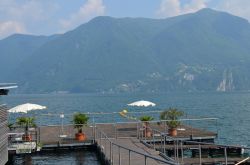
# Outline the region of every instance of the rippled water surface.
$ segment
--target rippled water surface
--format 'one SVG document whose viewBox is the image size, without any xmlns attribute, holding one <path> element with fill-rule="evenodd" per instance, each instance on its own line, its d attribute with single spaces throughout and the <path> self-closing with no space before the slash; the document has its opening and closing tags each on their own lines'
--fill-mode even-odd
<svg viewBox="0 0 250 165">
<path fill-rule="evenodd" d="M 250 146 L 250 93 L 207 93 L 203 93 L 177 93 L 155 94 L 112 95 L 90 95 L 85 94 L 51 95 L 14 95 L 10 94 L 9 96 L 3 98 L 5 103 L 10 107 L 29 102 L 44 105 L 48 107 L 46 110 L 31 112 L 31 114 L 37 116 L 39 124 L 60 124 L 61 121 L 58 114 L 63 113 L 65 114 L 64 122 L 69 124 L 72 120 L 72 112 L 117 112 L 127 108 L 130 111 L 136 111 L 159 110 L 170 107 L 176 107 L 182 110 L 186 113 L 193 116 L 198 116 L 215 117 L 220 119 L 215 123 L 207 123 L 202 125 L 214 125 L 219 134 L 218 141 L 225 144 L 241 144 Z M 116 114 L 110 115 L 98 115 L 91 118 L 91 121 L 100 122 L 124 121 L 125 119 Z M 146 109 L 128 107 L 127 104 L 142 99 L 151 101 L 157 104 L 157 106 L 152 108 L 144 108 Z M 10 120 L 13 120 L 16 116 L 16 114 L 10 114 Z M 155 116 L 156 119 L 159 116 Z"/>
<path fill-rule="evenodd" d="M 15 155 L 13 159 L 13 162 L 10 162 L 10 164 L 17 165 L 23 164 L 26 165 L 45 165 L 43 164 L 50 165 L 58 164 L 61 165 L 101 165 L 94 151 L 81 149 L 82 150 L 68 150 L 53 152 L 47 152 L 39 153 L 32 155 L 26 154 L 28 155 Z"/>
</svg>

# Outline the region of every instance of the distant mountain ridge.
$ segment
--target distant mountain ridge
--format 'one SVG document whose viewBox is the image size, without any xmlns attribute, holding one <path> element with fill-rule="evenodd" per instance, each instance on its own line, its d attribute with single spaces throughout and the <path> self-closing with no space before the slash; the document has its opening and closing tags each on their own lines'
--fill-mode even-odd
<svg viewBox="0 0 250 165">
<path fill-rule="evenodd" d="M 47 93 L 63 91 L 72 92 L 100 92 L 104 93 L 131 92 L 156 92 L 179 91 L 219 91 L 250 90 L 250 75 L 248 72 L 250 65 L 250 25 L 247 20 L 222 12 L 215 11 L 210 9 L 203 9 L 198 12 L 165 19 L 127 18 L 115 18 L 104 16 L 95 18 L 87 23 L 82 25 L 75 29 L 64 34 L 46 37 L 38 36 L 14 35 L 0 41 L 1 58 L 3 62 L 0 68 L 1 77 L 0 81 L 10 81 L 19 83 L 19 93 Z M 9 68 L 7 72 L 5 68 Z"/>
</svg>

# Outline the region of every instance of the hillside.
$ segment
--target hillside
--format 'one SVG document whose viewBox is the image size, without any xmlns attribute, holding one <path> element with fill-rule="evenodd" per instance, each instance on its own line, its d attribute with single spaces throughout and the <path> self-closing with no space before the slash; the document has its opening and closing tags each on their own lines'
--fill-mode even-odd
<svg viewBox="0 0 250 165">
<path fill-rule="evenodd" d="M 216 91 L 250 90 L 250 76 L 247 71 L 250 65 L 250 24 L 244 19 L 222 12 L 215 11 L 210 9 L 204 9 L 195 13 L 164 19 L 128 18 L 97 17 L 87 23 L 82 25 L 75 29 L 64 34 L 53 37 L 21 36 L 22 42 L 18 41 L 17 36 L 12 36 L 6 39 L 0 41 L 0 46 L 1 52 L 1 57 L 6 61 L 11 61 L 11 64 L 6 64 L 9 68 L 8 76 L 3 77 L 9 81 L 16 82 L 19 84 L 19 92 L 26 93 L 42 93 L 62 91 L 77 92 L 163 92 L 175 90 L 180 91 Z M 9 43 L 13 37 L 15 42 Z M 13 61 L 8 59 L 16 59 Z"/>
</svg>

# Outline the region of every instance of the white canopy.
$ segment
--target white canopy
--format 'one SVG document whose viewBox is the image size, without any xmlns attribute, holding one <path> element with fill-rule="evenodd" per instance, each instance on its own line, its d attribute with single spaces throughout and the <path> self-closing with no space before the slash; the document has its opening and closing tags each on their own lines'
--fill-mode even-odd
<svg viewBox="0 0 250 165">
<path fill-rule="evenodd" d="M 39 110 L 46 109 L 46 106 L 42 106 L 37 104 L 26 103 L 26 104 L 19 105 L 15 107 L 8 110 L 8 112 L 13 113 L 27 113 L 29 111 L 35 110 Z"/>
<path fill-rule="evenodd" d="M 137 101 L 126 105 L 131 106 L 139 106 L 139 107 L 143 106 L 144 107 L 153 106 L 157 105 L 154 103 L 149 101 L 141 100 L 142 101 Z"/>
</svg>

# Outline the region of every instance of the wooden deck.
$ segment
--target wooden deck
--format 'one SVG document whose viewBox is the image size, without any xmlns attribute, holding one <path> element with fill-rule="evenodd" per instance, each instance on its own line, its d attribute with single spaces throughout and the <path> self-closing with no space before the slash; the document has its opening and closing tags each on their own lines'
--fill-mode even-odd
<svg viewBox="0 0 250 165">
<path fill-rule="evenodd" d="M 110 152 L 110 145 L 107 145 L 107 141 L 106 143 L 105 140 L 100 140 L 103 142 L 98 141 L 98 144 L 105 155 L 109 160 L 112 160 L 113 164 L 114 165 L 119 165 L 119 161 L 123 165 L 129 165 L 129 160 L 131 165 L 138 165 L 145 164 L 145 157 L 142 155 L 132 152 L 129 155 L 129 151 L 122 148 L 119 149 L 119 147 L 113 145 L 112 148 L 112 152 Z M 112 139 L 111 141 L 114 143 L 119 144 L 134 151 L 135 151 L 149 155 L 155 157 L 159 159 L 164 160 L 160 155 L 159 157 L 159 152 L 158 152 L 153 149 L 151 149 L 142 144 L 138 139 L 134 138 L 122 138 L 118 139 Z M 147 165 L 156 165 L 165 164 L 163 163 L 149 158 L 146 159 Z"/>
<path fill-rule="evenodd" d="M 83 142 L 76 141 L 74 137 L 76 132 L 73 125 L 55 126 L 44 126 L 37 128 L 37 141 L 42 143 L 45 148 L 56 147 L 71 147 L 93 145 L 96 141 L 99 148 L 105 153 L 105 157 L 109 158 L 112 157 L 113 163 L 114 165 L 119 164 L 119 156 L 122 163 L 123 161 L 122 165 L 128 164 L 127 160 L 129 159 L 129 154 L 128 150 L 120 149 L 120 155 L 118 147 L 113 147 L 113 151 L 110 153 L 110 146 L 104 139 L 100 140 L 94 141 L 96 134 L 96 128 L 101 131 L 105 133 L 105 135 L 115 143 L 135 151 L 149 155 L 153 156 L 159 159 L 163 159 L 159 154 L 159 152 L 152 148 L 147 147 L 147 146 L 140 142 L 138 138 L 142 132 L 142 125 L 139 123 L 114 123 L 110 124 L 97 124 L 93 127 L 85 127 L 83 131 L 87 134 L 87 140 Z M 178 134 L 175 138 L 179 140 L 212 141 L 212 143 L 217 136 L 216 133 L 200 129 L 194 128 L 190 126 L 182 125 L 179 130 Z M 140 165 L 145 163 L 145 157 L 138 154 L 133 153 L 130 155 L 131 165 Z M 208 164 L 225 163 L 225 158 L 216 158 L 202 157 L 201 162 L 204 164 Z M 180 164 L 200 164 L 200 159 L 196 157 L 193 158 L 189 158 L 177 159 Z M 157 134 L 167 134 L 164 125 L 152 124 L 149 126 L 153 129 L 160 131 L 161 132 Z M 153 165 L 164 164 L 154 160 L 147 158 L 147 165 Z M 228 164 L 238 162 L 244 158 L 239 157 L 237 158 L 228 158 Z M 183 145 L 183 149 L 194 149 L 200 147 L 197 145 Z M 215 149 L 216 151 L 216 146 L 210 145 L 203 145 L 202 148 L 205 149 Z M 166 150 L 173 150 L 173 145 L 166 145 Z M 148 142 L 152 141 L 152 137 L 150 138 L 146 138 L 144 142 Z M 155 148 L 159 148 L 161 144 L 157 143 Z M 158 141 L 162 140 L 158 135 Z M 157 141 L 157 136 L 154 136 L 155 140 Z M 152 133 L 156 135 L 157 131 Z"/>
<path fill-rule="evenodd" d="M 44 144 L 57 144 L 61 142 L 63 143 L 66 139 L 74 139 L 75 134 L 76 130 L 73 125 L 64 125 L 63 128 L 60 126 L 43 126 L 38 128 L 38 141 L 42 142 Z M 96 127 L 100 129 L 104 132 L 105 132 L 108 137 L 113 138 L 134 137 L 138 137 L 139 130 L 143 127 L 139 124 L 135 123 L 117 123 L 113 124 L 96 124 Z M 216 138 L 217 134 L 212 132 L 195 128 L 188 126 L 184 126 L 184 124 L 179 132 L 178 130 L 178 136 L 175 138 L 179 138 L 183 140 L 191 140 L 189 139 L 196 140 L 208 139 L 212 140 Z M 93 127 L 85 127 L 83 131 L 87 134 L 87 138 L 90 140 L 94 140 L 94 132 Z M 161 125 L 153 124 L 151 125 L 152 129 L 156 129 L 164 133 L 166 128 Z M 66 136 L 61 136 L 64 135 Z"/>
</svg>

